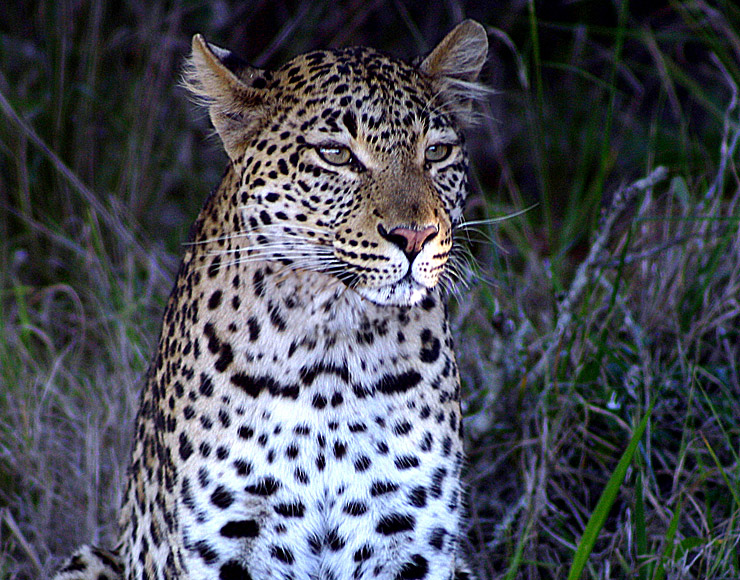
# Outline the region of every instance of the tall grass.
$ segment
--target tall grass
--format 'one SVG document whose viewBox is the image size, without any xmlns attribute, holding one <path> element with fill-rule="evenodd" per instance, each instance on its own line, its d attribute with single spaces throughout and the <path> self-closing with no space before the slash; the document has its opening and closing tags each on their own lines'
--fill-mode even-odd
<svg viewBox="0 0 740 580">
<path fill-rule="evenodd" d="M 730 2 L 605 3 L 571 2 L 444 3 L 291 1 L 231 3 L 105 3 L 98 0 L 6 2 L 0 18 L 0 579 L 44 578 L 75 545 L 87 541 L 111 545 L 141 378 L 150 359 L 163 306 L 190 222 L 209 189 L 215 185 L 226 161 L 201 111 L 195 111 L 177 85 L 180 63 L 194 31 L 235 50 L 259 66 L 274 66 L 297 52 L 324 46 L 366 43 L 407 58 L 430 48 L 454 22 L 467 15 L 488 25 L 492 48 L 485 78 L 496 89 L 470 142 L 479 192 L 469 203 L 468 220 L 488 220 L 535 206 L 517 217 L 466 229 L 480 281 L 451 308 L 465 396 L 470 513 L 469 549 L 480 578 L 732 578 L 740 576 L 740 460 L 740 375 L 740 235 L 737 164 L 740 129 L 740 11 Z"/>
</svg>

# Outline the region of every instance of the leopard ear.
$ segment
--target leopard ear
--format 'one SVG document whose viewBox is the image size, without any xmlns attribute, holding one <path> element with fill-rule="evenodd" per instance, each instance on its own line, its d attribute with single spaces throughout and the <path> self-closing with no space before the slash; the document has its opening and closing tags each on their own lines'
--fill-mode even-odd
<svg viewBox="0 0 740 580">
<path fill-rule="evenodd" d="M 195 96 L 197 101 L 208 108 L 211 120 L 230 157 L 234 160 L 243 149 L 244 144 L 260 118 L 267 112 L 267 94 L 265 78 L 265 71 L 251 67 L 231 52 L 206 42 L 202 35 L 196 33 L 192 42 L 192 54 L 185 64 L 183 76 L 183 85 Z"/>
<path fill-rule="evenodd" d="M 456 115 L 468 120 L 473 101 L 481 99 L 490 91 L 476 80 L 486 60 L 488 51 L 488 41 L 485 27 L 473 20 L 465 20 L 448 33 L 445 37 L 419 65 L 419 70 L 431 79 L 433 85 L 446 106 Z"/>
</svg>

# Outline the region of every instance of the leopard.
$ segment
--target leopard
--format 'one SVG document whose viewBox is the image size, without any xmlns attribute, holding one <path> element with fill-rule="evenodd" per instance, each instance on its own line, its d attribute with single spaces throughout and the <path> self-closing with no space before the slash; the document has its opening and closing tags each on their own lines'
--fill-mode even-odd
<svg viewBox="0 0 740 580">
<path fill-rule="evenodd" d="M 182 81 L 206 110 L 229 159 L 221 184 L 208 197 L 193 226 L 163 318 L 160 339 L 142 390 L 119 524 L 119 541 L 112 551 L 84 545 L 63 564 L 54 580 L 370 580 L 462 580 L 473 577 L 465 555 L 465 498 L 461 474 L 464 464 L 460 383 L 448 313 L 448 296 L 461 277 L 461 253 L 456 233 L 471 186 L 464 132 L 474 120 L 474 103 L 487 90 L 478 79 L 489 52 L 486 31 L 480 23 L 468 19 L 455 27 L 427 55 L 408 62 L 362 46 L 302 53 L 277 69 L 259 69 L 196 34 Z"/>
</svg>

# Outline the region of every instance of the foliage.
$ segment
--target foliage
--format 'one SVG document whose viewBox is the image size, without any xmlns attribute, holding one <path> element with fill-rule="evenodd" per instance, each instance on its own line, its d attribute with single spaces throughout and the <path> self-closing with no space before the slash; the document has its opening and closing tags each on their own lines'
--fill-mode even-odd
<svg viewBox="0 0 740 580">
<path fill-rule="evenodd" d="M 209 189 L 216 185 L 225 160 L 204 116 L 191 105 L 176 81 L 193 32 L 233 49 L 257 66 L 272 66 L 299 52 L 320 47 L 367 43 L 407 59 L 426 50 L 464 15 L 488 26 L 492 51 L 485 79 L 495 89 L 470 140 L 479 193 L 471 200 L 459 238 L 467 244 L 477 278 L 452 307 L 464 391 L 469 456 L 470 550 L 481 578 L 584 578 L 726 578 L 739 576 L 740 384 L 740 211 L 736 160 L 740 126 L 740 12 L 731 1 L 704 2 L 477 2 L 254 0 L 250 2 L 38 0 L 6 3 L 0 13 L 0 481 L 0 579 L 45 578 L 64 555 L 83 540 L 111 545 L 141 377 L 148 367 L 161 315 L 189 226 Z"/>
</svg>

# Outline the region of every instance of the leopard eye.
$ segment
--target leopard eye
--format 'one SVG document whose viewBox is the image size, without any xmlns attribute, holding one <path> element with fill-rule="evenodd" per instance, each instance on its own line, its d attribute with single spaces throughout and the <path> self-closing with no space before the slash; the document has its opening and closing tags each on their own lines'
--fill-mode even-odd
<svg viewBox="0 0 740 580">
<path fill-rule="evenodd" d="M 321 158 L 329 164 L 338 166 L 345 165 L 351 162 L 353 158 L 352 152 L 348 147 L 339 145 L 324 145 L 317 148 L 318 153 Z"/>
<path fill-rule="evenodd" d="M 452 145 L 440 143 L 428 146 L 425 152 L 425 160 L 428 162 L 439 162 L 448 158 L 452 151 Z"/>
</svg>

